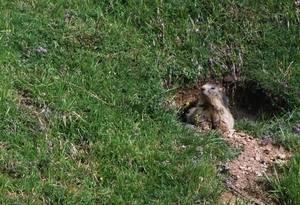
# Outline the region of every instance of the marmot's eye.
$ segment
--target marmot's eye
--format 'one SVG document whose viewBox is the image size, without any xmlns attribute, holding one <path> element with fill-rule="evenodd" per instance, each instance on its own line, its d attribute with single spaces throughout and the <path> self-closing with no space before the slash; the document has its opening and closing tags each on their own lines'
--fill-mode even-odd
<svg viewBox="0 0 300 205">
<path fill-rule="evenodd" d="M 214 90 L 215 88 L 216 87 L 212 87 L 210 88 Z"/>
</svg>

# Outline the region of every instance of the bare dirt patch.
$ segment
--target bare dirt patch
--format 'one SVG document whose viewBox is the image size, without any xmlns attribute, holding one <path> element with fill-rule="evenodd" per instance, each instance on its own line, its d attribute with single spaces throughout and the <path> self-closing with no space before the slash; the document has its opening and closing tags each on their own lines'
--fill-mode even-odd
<svg viewBox="0 0 300 205">
<path fill-rule="evenodd" d="M 249 201 L 259 205 L 266 204 L 274 204 L 268 196 L 266 188 L 264 175 L 269 167 L 274 164 L 280 165 L 286 162 L 286 161 L 291 155 L 291 153 L 275 143 L 270 136 L 266 136 L 261 140 L 255 138 L 242 132 L 233 132 L 227 133 L 222 135 L 224 140 L 229 142 L 233 147 L 237 148 L 241 148 L 243 150 L 239 156 L 234 160 L 228 162 L 224 165 L 231 175 L 230 179 L 226 180 L 226 185 L 234 192 Z"/>
<path fill-rule="evenodd" d="M 222 138 L 229 143 L 232 147 L 241 151 L 240 155 L 232 161 L 229 161 L 223 164 L 223 171 L 225 169 L 229 177 L 224 182 L 231 191 L 223 194 L 220 200 L 220 204 L 235 204 L 240 202 L 238 201 L 247 201 L 251 204 L 257 204 L 261 205 L 266 204 L 275 204 L 268 196 L 268 192 L 266 184 L 266 180 L 264 176 L 268 169 L 272 165 L 285 163 L 287 159 L 291 156 L 291 153 L 275 143 L 270 136 L 266 136 L 261 139 L 255 138 L 241 131 L 237 132 L 231 130 L 230 132 L 222 134 Z M 256 120 L 261 119 L 261 115 L 266 115 L 263 113 L 273 113 L 270 109 L 271 101 L 263 91 L 251 92 L 252 88 L 240 87 L 232 86 L 229 81 L 229 84 L 218 85 L 224 88 L 224 92 L 228 95 L 230 99 L 231 111 L 236 121 L 243 119 Z M 201 86 L 206 83 L 213 83 L 210 81 L 206 81 L 206 82 L 200 83 L 190 88 L 186 87 L 182 87 L 175 96 L 174 100 L 176 106 L 180 107 L 182 111 L 180 116 L 183 122 L 185 122 L 186 113 L 190 108 L 195 106 L 197 102 Z"/>
</svg>

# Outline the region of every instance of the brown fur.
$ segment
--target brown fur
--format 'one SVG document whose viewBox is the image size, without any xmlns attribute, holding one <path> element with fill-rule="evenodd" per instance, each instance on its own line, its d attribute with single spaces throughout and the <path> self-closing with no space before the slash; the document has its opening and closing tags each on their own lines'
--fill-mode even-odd
<svg viewBox="0 0 300 205">
<path fill-rule="evenodd" d="M 187 115 L 187 122 L 191 124 L 195 124 L 196 126 L 200 127 L 205 130 L 212 129 L 220 130 L 222 131 L 226 131 L 233 128 L 234 124 L 234 120 L 232 116 L 228 107 L 229 103 L 228 104 L 228 99 L 225 94 L 219 86 L 212 84 L 205 84 L 201 89 L 200 97 L 196 106 L 190 109 Z"/>
</svg>

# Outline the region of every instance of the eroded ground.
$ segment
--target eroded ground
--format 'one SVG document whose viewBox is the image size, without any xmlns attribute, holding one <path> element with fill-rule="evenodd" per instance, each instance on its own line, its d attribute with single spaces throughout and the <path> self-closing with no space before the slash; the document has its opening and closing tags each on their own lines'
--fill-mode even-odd
<svg viewBox="0 0 300 205">
<path fill-rule="evenodd" d="M 225 173 L 230 175 L 225 182 L 230 191 L 223 194 L 220 198 L 220 204 L 236 204 L 240 202 L 249 202 L 249 204 L 257 204 L 261 205 L 266 204 L 274 204 L 268 196 L 266 188 L 266 180 L 264 175 L 271 165 L 285 163 L 289 156 L 292 154 L 282 147 L 277 145 L 270 136 L 266 136 L 261 139 L 255 138 L 241 131 L 230 130 L 232 131 L 222 134 L 223 139 L 229 143 L 232 147 L 241 151 L 238 157 L 233 160 L 217 166 L 220 171 L 220 174 Z M 182 120 L 184 121 L 186 111 L 195 105 L 198 98 L 201 85 L 197 85 L 192 88 L 182 88 L 176 95 L 174 99 L 176 106 L 182 107 Z M 247 118 L 251 120 L 256 119 L 257 116 L 238 105 L 231 108 L 235 119 L 236 120 Z"/>
<path fill-rule="evenodd" d="M 274 164 L 281 164 L 285 163 L 287 159 L 291 156 L 291 153 L 286 150 L 282 147 L 275 144 L 273 140 L 268 136 L 264 137 L 262 140 L 254 138 L 253 137 L 242 132 L 233 132 L 227 133 L 222 135 L 224 140 L 229 142 L 233 147 L 237 148 L 241 148 L 243 150 L 240 154 L 235 160 L 227 162 L 224 166 L 229 172 L 232 177 L 226 181 L 226 185 L 234 192 L 242 197 L 248 201 L 252 202 L 255 204 L 273 204 L 271 200 L 266 192 L 265 181 L 264 175 L 269 167 Z"/>
</svg>

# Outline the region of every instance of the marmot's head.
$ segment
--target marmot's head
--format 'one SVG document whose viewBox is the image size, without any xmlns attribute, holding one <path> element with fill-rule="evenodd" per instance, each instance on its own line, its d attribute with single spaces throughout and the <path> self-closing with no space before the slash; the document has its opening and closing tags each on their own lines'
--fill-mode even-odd
<svg viewBox="0 0 300 205">
<path fill-rule="evenodd" d="M 222 91 L 222 89 L 218 86 L 214 84 L 206 84 L 201 87 L 201 94 L 202 96 L 207 98 L 208 100 L 212 98 L 219 98 L 220 94 Z"/>
<path fill-rule="evenodd" d="M 203 101 L 206 101 L 212 103 L 210 102 L 215 101 L 217 100 L 222 103 L 225 107 L 228 107 L 228 99 L 222 89 L 218 86 L 214 84 L 206 84 L 201 87 L 201 97 Z"/>
</svg>

